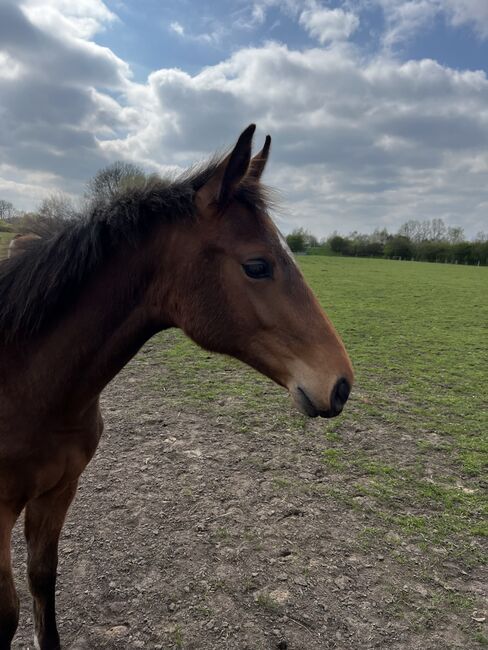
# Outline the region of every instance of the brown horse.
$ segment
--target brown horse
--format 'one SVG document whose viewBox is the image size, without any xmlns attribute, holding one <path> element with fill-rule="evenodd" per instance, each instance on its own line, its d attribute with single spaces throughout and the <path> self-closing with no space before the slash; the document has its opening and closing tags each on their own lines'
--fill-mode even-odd
<svg viewBox="0 0 488 650">
<path fill-rule="evenodd" d="M 11 240 L 8 247 L 8 251 L 7 255 L 9 259 L 10 258 L 22 253 L 30 246 L 33 241 L 39 239 L 38 235 L 31 233 L 26 234 L 16 234 Z"/>
<path fill-rule="evenodd" d="M 103 428 L 99 405 L 99 393 L 155 332 L 177 326 L 204 348 L 238 358 L 288 389 L 299 408 L 308 416 L 333 417 L 341 412 L 354 378 L 351 364 L 342 342 L 304 280 L 268 214 L 265 192 L 260 182 L 270 148 L 269 135 L 262 151 L 251 160 L 251 144 L 255 127 L 251 124 L 241 135 L 231 153 L 172 182 L 152 178 L 144 185 L 125 190 L 108 205 L 95 206 L 86 217 L 53 228 L 52 234 L 39 238 L 23 254 L 0 263 L 0 650 L 9 649 L 18 623 L 18 601 L 12 577 L 10 551 L 11 531 L 21 511 L 25 508 L 25 533 L 28 549 L 28 578 L 34 604 L 36 643 L 41 650 L 60 649 L 55 617 L 55 585 L 59 536 L 80 475 L 96 450 Z"/>
</svg>

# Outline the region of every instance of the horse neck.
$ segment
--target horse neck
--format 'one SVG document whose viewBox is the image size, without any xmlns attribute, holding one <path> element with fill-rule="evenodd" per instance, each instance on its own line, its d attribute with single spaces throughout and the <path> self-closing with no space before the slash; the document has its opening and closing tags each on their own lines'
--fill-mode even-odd
<svg viewBox="0 0 488 650">
<path fill-rule="evenodd" d="M 154 333 L 170 325 L 163 318 L 156 320 L 151 310 L 150 299 L 156 268 L 151 265 L 152 254 L 149 243 L 112 258 L 88 283 L 71 309 L 48 332 L 25 347 L 24 362 L 24 373 L 19 373 L 17 391 L 31 403 L 34 396 L 39 409 L 50 413 L 69 408 L 74 411 L 81 411 L 94 401 L 105 386 L 128 362 Z"/>
</svg>

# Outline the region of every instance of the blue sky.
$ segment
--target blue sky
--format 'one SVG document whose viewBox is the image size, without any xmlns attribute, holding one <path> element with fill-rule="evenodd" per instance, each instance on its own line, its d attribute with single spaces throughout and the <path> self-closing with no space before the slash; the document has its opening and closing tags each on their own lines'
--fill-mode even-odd
<svg viewBox="0 0 488 650">
<path fill-rule="evenodd" d="M 405 220 L 442 218 L 450 225 L 461 225 L 470 238 L 488 228 L 488 1 L 480 0 L 201 0 L 114 0 L 0 0 L 0 196 L 22 209 L 32 209 L 47 195 L 61 191 L 76 200 L 82 193 L 86 180 L 101 167 L 117 159 L 133 161 L 153 171 L 172 174 L 230 144 L 248 123 L 257 122 L 257 147 L 268 132 L 273 136 L 272 157 L 266 180 L 282 192 L 282 207 L 275 216 L 283 231 L 302 225 L 322 237 L 334 232 L 367 231 L 385 227 L 394 232 Z"/>
<path fill-rule="evenodd" d="M 214 65 L 241 47 L 260 46 L 271 39 L 295 48 L 315 47 L 316 42 L 297 22 L 291 10 L 283 12 L 278 3 L 267 10 L 262 23 L 252 19 L 253 2 L 229 2 L 229 0 L 164 2 L 156 0 L 112 0 L 105 3 L 121 20 L 96 37 L 97 42 L 110 48 L 119 56 L 130 63 L 136 78 L 142 82 L 152 70 L 164 67 L 177 67 L 194 74 L 204 65 Z M 419 27 L 410 37 L 396 44 L 394 53 L 402 60 L 431 58 L 446 66 L 458 69 L 481 69 L 488 73 L 488 39 L 475 37 L 472 24 L 453 27 L 444 13 L 440 13 Z M 349 40 L 363 50 L 366 55 L 373 56 L 382 50 L 382 36 L 386 29 L 385 14 L 380 5 L 370 4 L 360 12 L 362 22 Z M 346 2 L 327 2 L 322 5 L 331 8 L 342 8 Z M 176 23 L 182 28 L 184 36 L 175 31 Z M 211 41 L 202 40 L 203 35 L 209 36 Z"/>
<path fill-rule="evenodd" d="M 292 17 L 275 6 L 269 8 L 262 23 L 253 21 L 252 14 L 253 4 L 248 2 L 211 1 L 197 2 L 159 2 L 155 0 L 146 0 L 142 11 L 141 2 L 130 0 L 122 4 L 116 1 L 106 3 L 123 21 L 114 23 L 112 28 L 97 36 L 97 42 L 109 47 L 125 60 L 130 61 L 136 76 L 142 81 L 151 70 L 163 67 L 178 67 L 190 73 L 198 72 L 203 65 L 214 65 L 237 50 L 245 47 L 262 45 L 269 40 L 276 40 L 294 48 L 313 47 L 313 41 Z M 178 32 L 178 26 L 183 29 L 183 34 Z"/>
</svg>

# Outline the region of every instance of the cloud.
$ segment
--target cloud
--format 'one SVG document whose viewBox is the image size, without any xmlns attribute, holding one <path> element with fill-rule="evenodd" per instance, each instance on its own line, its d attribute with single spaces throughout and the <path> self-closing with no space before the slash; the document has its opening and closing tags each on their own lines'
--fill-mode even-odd
<svg viewBox="0 0 488 650">
<path fill-rule="evenodd" d="M 484 0 L 444 0 L 439 7 L 445 11 L 452 26 L 456 27 L 469 24 L 480 37 L 484 39 L 488 38 L 488 3 Z"/>
<path fill-rule="evenodd" d="M 376 0 L 383 10 L 385 18 L 386 28 L 382 38 L 385 49 L 389 49 L 409 39 L 416 34 L 434 19 L 440 9 L 436 0 Z"/>
<path fill-rule="evenodd" d="M 294 7 L 294 15 L 324 47 L 291 48 L 275 42 L 239 49 L 218 63 L 191 74 L 182 70 L 163 68 L 152 72 L 144 83 L 133 82 L 128 65 L 109 50 L 94 43 L 83 20 L 83 13 L 66 18 L 82 25 L 62 34 L 13 2 L 0 4 L 0 196 L 28 209 L 45 194 L 57 190 L 73 193 L 82 191 L 84 182 L 100 167 L 117 158 L 135 161 L 161 171 L 180 169 L 234 142 L 241 129 L 254 120 L 258 125 L 257 147 L 269 131 L 273 137 L 273 153 L 266 179 L 283 190 L 287 210 L 279 215 L 283 230 L 302 224 L 321 236 L 333 231 L 368 230 L 383 226 L 395 230 L 405 219 L 442 217 L 451 225 L 463 225 L 471 235 L 482 229 L 486 220 L 488 157 L 488 80 L 483 72 L 455 71 L 430 60 L 402 62 L 382 54 L 368 60 L 344 41 L 358 25 L 343 17 L 354 13 L 343 11 L 331 37 L 330 12 L 315 5 Z M 87 14 L 101 30 L 115 20 L 99 10 L 100 2 L 87 3 Z M 271 2 L 261 3 L 266 10 Z"/>
<path fill-rule="evenodd" d="M 210 31 L 197 34 L 189 33 L 182 24 L 177 21 L 174 21 L 169 24 L 169 30 L 185 40 L 215 46 L 219 45 L 224 35 L 228 34 L 228 30 L 221 24 L 216 24 L 214 28 Z"/>
<path fill-rule="evenodd" d="M 348 39 L 359 26 L 359 19 L 354 13 L 346 12 L 341 9 L 329 9 L 321 7 L 316 7 L 302 12 L 300 16 L 299 22 L 307 31 L 312 37 L 317 39 L 322 44 L 328 42 Z"/>
<path fill-rule="evenodd" d="M 39 3 L 31 1 L 26 7 L 19 7 L 17 3 L 5 1 L 0 4 L 0 157 L 9 167 L 8 179 L 3 178 L 2 187 L 7 183 L 11 194 L 14 181 L 19 185 L 18 207 L 32 207 L 27 197 L 32 197 L 33 175 L 43 172 L 43 183 L 38 185 L 38 197 L 61 186 L 67 191 L 79 191 L 81 175 L 90 175 L 107 160 L 96 138 L 115 134 L 125 120 L 125 109 L 107 93 L 122 93 L 130 84 L 129 66 L 109 50 L 78 36 L 86 31 L 85 17 L 98 21 L 96 29 L 101 29 L 102 21 L 113 21 L 111 12 L 101 10 L 99 2 L 84 0 L 77 6 L 88 13 L 71 15 L 68 10 L 55 30 L 51 21 L 55 14 L 63 9 L 63 2 L 45 2 L 45 12 L 39 12 Z M 72 29 L 64 30 L 65 21 L 72 22 Z"/>
<path fill-rule="evenodd" d="M 269 10 L 274 7 L 278 8 L 280 12 L 290 17 L 295 18 L 303 7 L 310 5 L 311 0 L 282 0 L 258 0 L 252 4 L 239 8 L 236 12 L 238 16 L 233 25 L 241 29 L 252 29 L 265 23 Z"/>
<path fill-rule="evenodd" d="M 181 36 L 182 36 L 186 33 L 185 32 L 184 28 L 179 22 L 175 21 L 170 23 L 170 30 L 176 33 Z"/>
<path fill-rule="evenodd" d="M 117 21 L 117 16 L 109 10 L 102 0 L 62 0 L 26 0 L 22 5 L 26 14 L 33 23 L 47 31 L 61 32 L 80 38 L 91 38 L 98 32 L 103 31 L 107 25 Z"/>
<path fill-rule="evenodd" d="M 488 38 L 488 3 L 484 0 L 367 0 L 369 4 L 377 5 L 383 10 L 387 27 L 383 36 L 383 43 L 386 48 L 392 48 L 412 38 L 422 30 L 430 26 L 436 18 L 443 18 L 451 27 L 469 26 L 482 39 Z M 364 7 L 360 0 L 360 6 Z"/>
<path fill-rule="evenodd" d="M 193 75 L 177 70 L 162 70 L 152 73 L 144 90 L 150 107 L 143 128 L 107 144 L 114 155 L 126 151 L 127 143 L 147 159 L 181 166 L 220 146 L 231 143 L 241 128 L 251 121 L 257 121 L 262 136 L 271 131 L 275 141 L 269 180 L 286 189 L 290 211 L 285 226 L 303 222 L 321 235 L 338 228 L 373 229 L 377 224 L 397 228 L 403 219 L 441 217 L 452 223 L 465 223 L 474 230 L 481 229 L 484 212 L 479 206 L 488 198 L 483 168 L 488 162 L 488 117 L 485 108 L 488 97 L 488 81 L 482 72 L 458 72 L 428 60 L 402 64 L 382 57 L 365 64 L 353 52 L 340 46 L 294 51 L 273 42 L 261 47 L 240 50 L 228 59 Z"/>
<path fill-rule="evenodd" d="M 113 88 L 122 87 L 130 73 L 128 65 L 112 53 L 108 48 L 104 48 L 91 41 L 71 37 L 57 30 L 47 30 L 40 26 L 13 2 L 5 1 L 0 7 L 0 41 L 2 53 L 20 66 L 19 72 L 23 71 L 27 74 L 34 73 L 35 78 L 67 80 L 67 83 L 85 85 L 91 83 Z"/>
</svg>

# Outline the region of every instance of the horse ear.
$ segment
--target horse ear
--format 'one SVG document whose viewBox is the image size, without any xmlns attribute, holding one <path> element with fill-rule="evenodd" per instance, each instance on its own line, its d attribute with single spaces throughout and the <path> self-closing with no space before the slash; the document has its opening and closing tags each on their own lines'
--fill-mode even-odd
<svg viewBox="0 0 488 650">
<path fill-rule="evenodd" d="M 271 136 L 267 134 L 263 148 L 251 161 L 249 170 L 248 175 L 258 180 L 259 180 L 265 168 L 269 155 L 271 143 Z"/>
<path fill-rule="evenodd" d="M 230 199 L 237 186 L 247 173 L 251 158 L 251 153 L 252 139 L 256 126 L 252 123 L 241 133 L 235 146 L 231 153 L 222 161 L 212 176 L 196 193 L 196 200 L 202 207 L 206 207 L 211 203 L 215 202 L 222 206 L 226 204 Z"/>
</svg>

